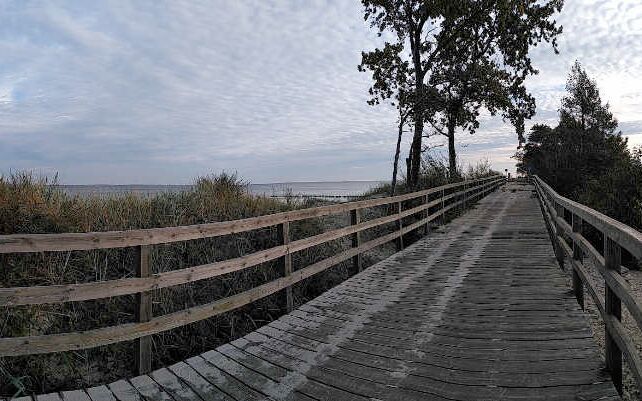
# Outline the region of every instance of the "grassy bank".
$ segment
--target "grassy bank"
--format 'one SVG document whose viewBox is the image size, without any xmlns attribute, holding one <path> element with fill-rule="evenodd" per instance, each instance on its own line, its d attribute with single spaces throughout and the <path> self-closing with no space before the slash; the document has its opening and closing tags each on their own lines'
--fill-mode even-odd
<svg viewBox="0 0 642 401">
<path fill-rule="evenodd" d="M 191 191 L 161 194 L 150 197 L 120 195 L 111 197 L 72 197 L 59 190 L 53 181 L 27 174 L 15 174 L 0 177 L 0 234 L 82 232 L 175 226 L 238 219 L 317 205 L 318 201 L 282 201 L 247 194 L 245 183 L 232 174 L 199 178 Z M 0 397 L 57 391 L 99 384 L 134 375 L 134 343 L 128 342 L 82 351 L 0 359 Z M 107 250 L 0 255 L 0 286 L 7 287 L 79 283 L 134 276 L 134 253 L 130 248 Z M 134 296 L 122 296 L 102 300 L 68 303 L 60 305 L 28 306 L 5 308 L 0 325 L 0 337 L 11 337 L 81 331 L 134 321 Z M 160 367 L 199 353 L 235 339 L 280 316 L 283 312 L 283 296 L 277 294 L 230 313 L 153 336 L 154 367 Z M 153 273 L 168 271 L 236 257 L 278 245 L 276 227 L 235 235 L 154 246 L 152 252 Z M 158 316 L 232 295 L 276 278 L 282 274 L 277 261 L 216 278 L 159 290 L 153 291 L 153 314 Z M 344 280 L 352 273 L 347 262 L 294 286 L 295 303 L 303 303 Z M 349 224 L 348 216 L 331 216 L 291 223 L 292 240 L 318 234 L 329 229 Z M 348 239 L 342 239 L 296 253 L 292 260 L 296 269 L 338 253 L 350 245 Z M 363 256 L 366 266 L 394 252 L 392 244 Z M 393 225 L 365 233 L 365 239 L 392 231 Z M 381 216 L 388 211 L 381 208 L 368 211 L 367 219 Z"/>
</svg>

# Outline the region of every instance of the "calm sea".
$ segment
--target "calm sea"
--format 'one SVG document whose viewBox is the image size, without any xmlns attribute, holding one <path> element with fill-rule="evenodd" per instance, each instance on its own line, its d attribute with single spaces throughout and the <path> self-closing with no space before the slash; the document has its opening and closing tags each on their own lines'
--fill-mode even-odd
<svg viewBox="0 0 642 401">
<path fill-rule="evenodd" d="M 296 182 L 261 184 L 249 184 L 248 189 L 252 194 L 280 197 L 287 195 L 329 198 L 346 198 L 360 195 L 383 182 L 379 181 L 342 181 L 340 182 Z M 143 196 L 152 196 L 160 193 L 185 191 L 191 189 L 192 185 L 61 185 L 62 190 L 71 195 L 89 196 L 93 195 L 106 196 L 124 194 L 135 194 Z"/>
</svg>

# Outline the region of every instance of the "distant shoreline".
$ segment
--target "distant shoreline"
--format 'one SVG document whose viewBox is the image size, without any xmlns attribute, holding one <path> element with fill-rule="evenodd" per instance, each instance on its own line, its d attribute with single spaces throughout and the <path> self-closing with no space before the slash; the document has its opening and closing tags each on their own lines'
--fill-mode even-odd
<svg viewBox="0 0 642 401">
<path fill-rule="evenodd" d="M 372 181 L 362 180 L 360 181 L 307 181 L 259 184 L 248 184 L 248 190 L 250 194 L 277 197 L 293 196 L 298 197 L 317 197 L 340 198 L 359 196 L 386 181 Z M 105 184 L 88 185 L 78 184 L 56 186 L 69 195 L 88 196 L 107 196 L 132 194 L 144 196 L 152 196 L 164 193 L 171 193 L 187 191 L 194 187 L 190 184 L 168 184 L 164 185 L 144 184 L 119 184 L 115 185 Z"/>
</svg>

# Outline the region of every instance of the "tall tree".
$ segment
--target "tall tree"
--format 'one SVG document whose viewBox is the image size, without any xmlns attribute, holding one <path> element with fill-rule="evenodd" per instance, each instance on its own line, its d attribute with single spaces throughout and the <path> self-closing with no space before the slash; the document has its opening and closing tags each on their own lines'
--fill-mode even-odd
<svg viewBox="0 0 642 401">
<path fill-rule="evenodd" d="M 398 133 L 394 157 L 391 190 L 391 194 L 395 195 L 398 173 L 398 167 L 401 149 L 401 142 L 404 130 L 412 118 L 413 96 L 412 85 L 410 81 L 411 76 L 408 71 L 408 62 L 401 59 L 399 55 L 401 48 L 398 44 L 385 43 L 382 49 L 377 49 L 363 56 L 363 63 L 370 66 L 374 83 L 369 90 L 370 98 L 367 103 L 374 106 L 389 100 L 391 105 L 397 108 L 398 114 Z M 360 64 L 359 70 L 364 72 L 364 67 Z"/>
<path fill-rule="evenodd" d="M 396 44 L 385 43 L 384 50 L 396 52 L 396 57 L 400 60 L 406 58 L 401 56 L 407 42 L 410 49 L 410 59 L 408 65 L 406 82 L 413 83 L 413 101 L 412 114 L 414 126 L 409 158 L 409 173 L 407 179 L 411 186 L 416 185 L 418 178 L 424 119 L 424 78 L 429 69 L 436 54 L 436 32 L 430 26 L 440 18 L 445 8 L 442 1 L 381 0 L 362 0 L 365 11 L 365 20 L 370 21 L 371 26 L 377 29 L 380 35 L 386 31 L 392 32 L 396 37 Z M 371 55 L 382 50 L 377 49 L 372 52 L 362 54 L 361 70 L 369 69 L 374 71 L 388 68 L 377 63 L 381 62 L 390 62 L 390 58 L 375 59 Z M 395 86 L 395 81 L 385 81 L 385 85 Z M 375 86 L 379 83 L 375 78 Z"/>
<path fill-rule="evenodd" d="M 603 105 L 596 82 L 589 77 L 579 61 L 575 61 L 567 80 L 566 87 L 567 94 L 562 99 L 560 111 L 560 124 L 568 128 L 575 128 L 585 131 L 591 131 L 598 132 L 603 135 L 612 135 L 617 128 L 617 121 L 613 116 L 609 109 L 609 103 Z"/>
<path fill-rule="evenodd" d="M 478 125 L 479 108 L 485 107 L 492 113 L 501 110 L 516 126 L 521 139 L 523 132 L 523 119 L 533 114 L 534 102 L 522 86 L 526 76 L 536 73 L 528 56 L 529 49 L 541 41 L 551 42 L 555 48 L 555 37 L 562 31 L 551 18 L 562 6 L 563 0 L 536 1 L 530 0 L 362 0 L 365 10 L 365 18 L 379 33 L 390 32 L 396 36 L 396 43 L 385 45 L 397 52 L 397 57 L 408 62 L 406 82 L 413 82 L 412 112 L 414 127 L 412 144 L 410 150 L 410 165 L 409 184 L 416 185 L 418 177 L 424 124 L 427 120 L 434 126 L 441 126 L 449 138 L 449 147 L 451 151 L 451 169 L 456 163 L 454 153 L 454 131 L 459 126 L 474 131 Z M 362 55 L 361 70 L 383 68 L 369 56 L 377 50 Z M 383 63 L 390 60 L 378 59 Z"/>
<path fill-rule="evenodd" d="M 531 174 L 536 174 L 549 183 L 558 191 L 625 223 L 642 227 L 642 186 L 638 185 L 642 178 L 642 165 L 638 151 L 632 152 L 628 150 L 627 142 L 617 130 L 617 121 L 609 109 L 609 105 L 602 102 L 596 82 L 589 77 L 580 64 L 576 62 L 571 69 L 566 86 L 566 93 L 561 102 L 558 125 L 554 128 L 538 124 L 532 128 L 525 146 L 519 157 L 518 169 Z"/>
</svg>

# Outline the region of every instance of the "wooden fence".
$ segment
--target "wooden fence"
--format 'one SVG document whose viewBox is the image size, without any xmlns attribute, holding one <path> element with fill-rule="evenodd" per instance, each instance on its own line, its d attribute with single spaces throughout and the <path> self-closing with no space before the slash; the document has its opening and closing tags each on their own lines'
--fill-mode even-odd
<svg viewBox="0 0 642 401">
<path fill-rule="evenodd" d="M 563 268 L 564 257 L 568 258 L 572 267 L 572 275 L 573 291 L 578 302 L 584 309 L 584 287 L 588 291 L 598 309 L 605 326 L 605 360 L 618 392 L 622 393 L 622 355 L 626 356 L 626 361 L 641 390 L 642 388 L 642 363 L 634 343 L 630 339 L 621 321 L 621 304 L 625 306 L 641 331 L 642 329 L 642 305 L 632 294 L 630 287 L 621 274 L 621 259 L 622 249 L 626 249 L 635 259 L 642 260 L 642 233 L 626 225 L 585 206 L 559 195 L 539 177 L 534 176 L 533 181 L 541 201 L 542 209 L 558 260 Z M 595 284 L 584 263 L 584 256 L 588 256 L 599 271 L 604 282 L 605 293 L 603 297 L 599 294 Z M 588 224 L 600 233 L 603 239 L 603 253 L 599 252 L 584 235 Z"/>
<path fill-rule="evenodd" d="M 429 224 L 450 210 L 481 198 L 505 181 L 500 175 L 480 179 L 460 182 L 398 196 L 358 201 L 285 212 L 238 220 L 186 226 L 105 232 L 51 234 L 20 234 L 0 236 L 0 253 L 54 252 L 136 247 L 136 277 L 75 284 L 23 287 L 0 288 L 0 307 L 47 304 L 100 299 L 131 294 L 137 294 L 137 312 L 136 322 L 78 332 L 20 337 L 0 337 L 0 357 L 28 355 L 86 349 L 136 339 L 136 358 L 138 370 L 142 374 L 151 371 L 151 335 L 215 316 L 284 290 L 288 311 L 293 308 L 292 285 L 347 260 L 351 260 L 357 272 L 361 270 L 361 254 L 390 241 L 396 241 L 398 249 L 403 248 L 403 235 L 420 228 L 428 232 Z M 236 258 L 192 267 L 153 274 L 150 264 L 150 246 L 240 233 L 278 225 L 281 245 Z M 151 290 L 190 283 L 238 271 L 280 258 L 284 269 L 284 276 L 246 291 L 208 303 L 161 316 L 152 316 Z M 290 242 L 289 222 L 349 212 L 351 225 Z M 292 253 L 351 235 L 352 248 L 297 270 L 292 267 Z M 396 221 L 396 231 L 362 243 L 360 234 L 365 230 Z M 366 221 L 361 220 L 361 209 L 392 204 L 395 213 Z M 401 223 L 405 220 L 414 220 L 406 226 Z"/>
</svg>

